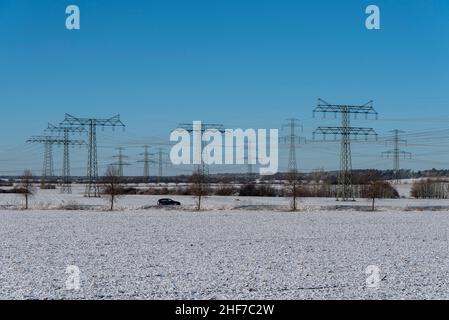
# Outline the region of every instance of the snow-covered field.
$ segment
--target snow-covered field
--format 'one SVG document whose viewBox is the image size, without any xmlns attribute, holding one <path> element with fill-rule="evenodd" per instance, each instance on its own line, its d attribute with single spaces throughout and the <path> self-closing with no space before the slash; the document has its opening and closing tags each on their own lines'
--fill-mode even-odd
<svg viewBox="0 0 449 320">
<path fill-rule="evenodd" d="M 86 199 L 77 192 L 73 195 L 61 195 L 54 191 L 38 192 L 31 202 L 32 210 L 26 211 L 16 210 L 23 199 L 14 195 L 0 195 L 0 299 L 57 299 L 62 298 L 125 299 L 319 299 L 419 298 L 438 299 L 449 299 L 449 201 L 428 201 L 404 199 L 379 201 L 380 206 L 377 212 L 364 211 L 370 202 L 363 200 L 353 203 L 338 203 L 331 199 L 304 199 L 301 203 L 302 212 L 288 213 L 288 199 L 210 197 L 205 200 L 206 211 L 200 213 L 191 211 L 195 201 L 190 197 L 172 197 L 184 203 L 180 209 L 161 209 L 154 205 L 158 197 L 146 196 L 128 196 L 118 201 L 119 210 L 112 213 L 104 210 L 107 204 L 104 199 Z M 67 290 L 66 281 L 70 275 L 66 274 L 67 266 L 76 265 L 80 270 L 80 291 Z M 381 281 L 376 288 L 367 288 L 366 267 L 378 266 Z M 65 204 L 87 206 L 85 210 L 62 210 Z"/>
</svg>

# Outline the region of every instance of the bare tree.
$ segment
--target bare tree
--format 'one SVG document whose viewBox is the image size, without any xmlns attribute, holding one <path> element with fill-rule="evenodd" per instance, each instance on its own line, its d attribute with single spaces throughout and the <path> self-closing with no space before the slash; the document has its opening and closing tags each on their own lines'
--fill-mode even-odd
<svg viewBox="0 0 449 320">
<path fill-rule="evenodd" d="M 299 175 L 297 171 L 292 171 L 288 173 L 287 177 L 287 181 L 288 193 L 291 198 L 291 211 L 297 211 L 297 204 L 300 193 L 300 179 Z"/>
<path fill-rule="evenodd" d="M 34 180 L 31 170 L 28 169 L 24 170 L 24 171 L 20 180 L 21 180 L 19 188 L 20 192 L 25 198 L 25 209 L 29 209 L 29 197 L 31 197 L 35 192 L 35 188 L 33 184 L 33 180 Z"/>
<path fill-rule="evenodd" d="M 102 193 L 108 196 L 110 204 L 110 211 L 113 211 L 114 207 L 114 204 L 119 196 L 123 194 L 123 188 L 119 171 L 115 166 L 111 165 L 107 169 L 105 174 L 103 186 Z"/>
<path fill-rule="evenodd" d="M 375 212 L 375 199 L 390 197 L 388 198 L 395 198 L 399 196 L 397 192 L 391 185 L 391 184 L 384 180 L 381 174 L 375 171 L 371 171 L 362 177 L 360 177 L 361 182 L 367 183 L 367 187 L 365 193 L 364 191 L 366 197 L 372 200 L 371 210 Z"/>
<path fill-rule="evenodd" d="M 372 200 L 371 211 L 375 211 L 375 202 L 376 198 L 380 198 L 383 197 L 384 192 L 387 187 L 388 183 L 389 182 L 383 181 L 371 181 L 368 188 L 368 195 L 371 200 Z"/>
<path fill-rule="evenodd" d="M 208 194 L 209 190 L 209 188 L 207 176 L 204 170 L 205 169 L 200 168 L 193 173 L 191 177 L 191 185 L 190 190 L 192 194 L 193 195 L 197 197 L 197 203 L 196 210 L 199 211 L 201 210 L 202 198 Z"/>
</svg>

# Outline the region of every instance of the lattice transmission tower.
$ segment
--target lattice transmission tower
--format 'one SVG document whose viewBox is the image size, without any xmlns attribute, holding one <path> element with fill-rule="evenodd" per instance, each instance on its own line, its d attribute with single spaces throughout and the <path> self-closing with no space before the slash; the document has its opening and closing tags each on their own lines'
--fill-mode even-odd
<svg viewBox="0 0 449 320">
<path fill-rule="evenodd" d="M 393 170 L 395 181 L 398 182 L 400 178 L 400 158 L 407 158 L 411 159 L 412 155 L 410 152 L 407 152 L 400 149 L 400 145 L 404 145 L 407 146 L 407 141 L 400 138 L 400 134 L 404 132 L 397 129 L 391 131 L 394 135 L 392 139 L 387 139 L 385 144 L 393 143 L 393 149 L 381 153 L 383 159 L 384 157 L 388 158 L 393 157 Z"/>
<path fill-rule="evenodd" d="M 302 126 L 299 121 L 300 120 L 293 118 L 289 118 L 291 119 L 287 119 L 288 122 L 282 126 L 282 130 L 288 129 L 289 134 L 280 138 L 280 142 L 289 145 L 289 158 L 288 169 L 289 173 L 297 173 L 298 171 L 297 159 L 296 150 L 299 144 L 305 143 L 306 139 L 298 135 L 298 129 L 302 130 Z"/>
<path fill-rule="evenodd" d="M 30 143 L 38 143 L 44 145 L 43 163 L 41 179 L 41 188 L 45 188 L 47 185 L 47 180 L 54 178 L 54 174 L 53 151 L 53 137 L 45 136 L 33 136 L 25 142 Z"/>
<path fill-rule="evenodd" d="M 164 156 L 165 156 L 169 155 L 165 152 L 164 153 L 164 149 L 160 147 L 161 148 L 157 148 L 157 152 L 153 153 L 151 153 L 148 155 L 156 157 L 156 160 L 152 160 L 148 161 L 151 163 L 155 163 L 156 164 L 158 168 L 157 183 L 160 183 L 162 179 L 163 175 L 163 168 L 164 164 L 169 164 L 165 161 L 164 160 Z"/>
<path fill-rule="evenodd" d="M 53 145 L 66 145 L 70 146 L 77 145 L 83 145 L 85 142 L 82 140 L 67 140 L 63 138 L 55 136 L 34 136 L 27 140 L 27 143 L 37 143 L 44 144 L 45 149 L 44 156 L 42 176 L 41 184 L 41 188 L 45 188 L 47 184 L 47 180 L 54 178 L 53 155 L 52 149 Z"/>
<path fill-rule="evenodd" d="M 333 113 L 335 119 L 339 113 L 341 117 L 341 126 L 335 127 L 320 126 L 313 132 L 314 140 L 316 134 L 322 134 L 325 141 L 328 134 L 333 135 L 336 141 L 339 135 L 341 140 L 340 165 L 340 170 L 338 176 L 337 200 L 347 201 L 354 200 L 352 185 L 352 164 L 350 143 L 352 137 L 356 139 L 360 135 L 364 136 L 366 141 L 370 137 L 375 137 L 377 140 L 377 134 L 373 128 L 352 127 L 350 124 L 350 115 L 353 114 L 356 120 L 359 114 L 363 114 L 367 120 L 369 115 L 373 115 L 377 121 L 378 114 L 373 107 L 373 100 L 363 105 L 337 105 L 328 103 L 320 98 L 317 105 L 312 114 L 321 113 L 325 119 L 327 113 Z"/>
<path fill-rule="evenodd" d="M 70 134 L 77 133 L 81 134 L 85 132 L 85 129 L 81 127 L 66 127 L 56 126 L 49 123 L 48 128 L 44 131 L 54 133 L 63 134 L 63 144 L 64 148 L 63 163 L 62 176 L 61 193 L 72 193 L 71 185 L 70 158 L 70 146 L 79 145 L 85 145 L 84 140 L 83 143 L 78 143 L 82 140 L 70 140 Z"/>
<path fill-rule="evenodd" d="M 113 163 L 111 163 L 112 166 L 116 166 L 118 169 L 118 173 L 119 177 L 123 177 L 124 175 L 124 166 L 128 166 L 132 164 L 125 162 L 125 158 L 126 159 L 129 157 L 123 154 L 124 147 L 119 147 L 118 149 L 117 147 L 118 153 L 118 154 L 114 156 L 113 157 L 117 159 L 117 161 Z"/>
<path fill-rule="evenodd" d="M 65 127 L 82 127 L 88 129 L 88 153 L 87 176 L 87 182 L 85 190 L 85 196 L 90 197 L 99 197 L 98 174 L 97 142 L 97 127 L 112 127 L 112 131 L 117 127 L 122 127 L 124 131 L 125 126 L 118 115 L 108 119 L 84 118 L 78 118 L 66 113 L 65 119 L 61 122 L 60 126 Z"/>
<path fill-rule="evenodd" d="M 143 158 L 144 159 L 136 161 L 144 164 L 143 173 L 144 181 L 147 183 L 151 182 L 150 181 L 150 163 L 152 162 L 150 158 L 149 147 L 150 146 L 146 145 L 144 147 L 144 152 L 138 155 L 143 156 Z"/>
</svg>

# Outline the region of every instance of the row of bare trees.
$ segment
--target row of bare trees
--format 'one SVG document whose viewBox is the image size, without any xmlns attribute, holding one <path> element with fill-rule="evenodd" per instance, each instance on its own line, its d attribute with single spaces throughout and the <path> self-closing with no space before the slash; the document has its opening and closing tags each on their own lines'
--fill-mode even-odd
<svg viewBox="0 0 449 320">
<path fill-rule="evenodd" d="M 393 188 L 389 182 L 383 180 L 381 176 L 375 171 L 367 173 L 364 177 L 359 177 L 359 181 L 360 185 L 357 186 L 359 197 L 366 198 L 371 200 L 371 210 L 375 211 L 375 200 L 381 198 L 395 198 L 399 197 L 397 191 Z M 304 189 L 301 183 L 301 177 L 297 172 L 293 171 L 288 174 L 287 179 L 287 194 L 291 199 L 291 211 L 298 211 L 298 200 L 301 195 L 304 194 Z"/>
<path fill-rule="evenodd" d="M 444 179 L 428 179 L 424 179 L 415 181 L 412 186 L 411 191 L 411 196 L 415 198 L 422 199 L 449 199 L 449 181 Z"/>
<path fill-rule="evenodd" d="M 374 212 L 375 206 L 375 200 L 379 198 L 393 198 L 398 196 L 396 190 L 387 182 L 383 180 L 379 175 L 372 173 L 365 176 L 361 182 L 362 183 L 358 190 L 359 195 L 364 198 L 368 198 L 372 200 L 372 209 Z M 103 179 L 102 184 L 101 193 L 108 198 L 109 206 L 110 211 L 114 210 L 114 205 L 119 197 L 125 194 L 125 189 L 120 176 L 119 171 L 115 166 L 109 166 Z M 203 170 L 199 169 L 192 174 L 190 183 L 189 194 L 196 196 L 196 210 L 201 211 L 204 197 L 210 194 L 210 187 L 207 176 Z M 283 196 L 290 197 L 291 201 L 290 207 L 292 211 L 297 211 L 299 198 L 306 193 L 302 181 L 301 176 L 296 172 L 290 172 L 287 177 Z M 25 198 L 25 208 L 28 209 L 29 198 L 35 193 L 34 178 L 30 170 L 25 170 L 21 178 L 21 182 L 16 193 L 21 193 Z M 258 191 L 263 193 L 263 195 L 275 194 L 275 190 L 267 186 L 257 186 L 264 190 L 256 190 L 255 184 L 249 184 L 241 187 L 240 195 L 253 195 Z M 432 189 L 427 181 L 427 184 L 421 184 L 419 189 L 414 184 L 415 196 L 419 191 L 419 195 L 427 194 Z M 228 195 L 232 195 L 234 189 L 229 187 L 221 186 L 218 190 L 217 194 Z M 449 189 L 446 184 L 444 191 L 447 193 Z"/>
<path fill-rule="evenodd" d="M 123 195 L 125 189 L 120 176 L 119 171 L 116 167 L 111 165 L 107 169 L 104 177 L 102 183 L 101 193 L 108 198 L 110 212 L 114 210 L 114 205 L 119 197 Z M 25 202 L 25 209 L 29 209 L 29 199 L 36 193 L 35 180 L 31 170 L 27 169 L 23 173 L 20 179 L 20 184 L 15 188 L 14 193 L 21 194 L 24 196 Z M 197 197 L 197 202 L 196 209 L 201 211 L 202 200 L 204 196 L 208 194 L 208 188 L 209 188 L 206 175 L 201 170 L 193 174 L 191 178 L 191 184 L 192 182 L 191 190 L 192 194 Z"/>
<path fill-rule="evenodd" d="M 359 177 L 361 185 L 358 186 L 358 193 L 360 197 L 371 199 L 371 208 L 373 212 L 375 209 L 375 200 L 381 198 L 398 198 L 399 194 L 389 182 L 383 180 L 383 178 L 375 171 L 366 174 L 364 177 Z M 290 207 L 292 211 L 297 211 L 299 198 L 304 192 L 300 175 L 296 171 L 288 173 L 287 177 L 286 186 L 286 196 L 290 197 L 291 201 Z M 202 199 L 210 192 L 206 176 L 200 170 L 192 175 L 191 185 L 192 195 L 197 196 L 197 204 L 196 209 L 201 210 Z M 247 192 L 249 193 L 254 192 L 255 184 L 249 184 L 242 187 L 240 194 Z M 226 193 L 232 188 L 221 187 L 221 193 Z M 269 194 L 270 191 L 264 190 L 264 194 Z M 265 185 L 265 189 L 270 188 Z"/>
<path fill-rule="evenodd" d="M 109 166 L 107 170 L 103 181 L 102 188 L 102 194 L 108 197 L 111 212 L 114 208 L 114 205 L 118 197 L 123 194 L 123 184 L 122 186 L 118 170 L 115 166 Z M 29 208 L 29 199 L 36 193 L 35 179 L 30 169 L 25 169 L 20 179 L 20 183 L 18 184 L 14 190 L 14 193 L 24 195 L 25 204 L 24 208 L 27 209 Z"/>
</svg>

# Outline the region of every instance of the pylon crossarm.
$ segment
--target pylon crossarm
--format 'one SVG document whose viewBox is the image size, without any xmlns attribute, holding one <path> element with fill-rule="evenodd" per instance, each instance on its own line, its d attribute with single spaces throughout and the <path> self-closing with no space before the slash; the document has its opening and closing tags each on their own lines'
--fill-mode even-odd
<svg viewBox="0 0 449 320">
<path fill-rule="evenodd" d="M 373 101 L 370 101 L 363 105 L 343 105 L 331 104 L 321 99 L 318 99 L 318 106 L 313 110 L 314 114 L 318 112 L 323 114 L 332 113 L 336 114 L 339 113 L 353 114 L 356 116 L 362 113 L 366 117 L 369 115 L 373 115 L 377 118 L 378 114 L 375 110 L 373 106 Z"/>
<path fill-rule="evenodd" d="M 83 140 L 66 140 L 63 138 L 56 137 L 50 136 L 34 136 L 32 137 L 25 142 L 30 143 L 48 143 L 54 145 L 63 145 L 67 143 L 71 145 L 86 145 L 85 141 Z"/>
<path fill-rule="evenodd" d="M 279 138 L 279 142 L 283 144 L 291 143 L 293 140 L 293 142 L 299 144 L 308 142 L 306 141 L 308 140 L 304 137 L 300 137 L 296 136 L 293 137 L 287 136 L 283 137 L 281 137 Z"/>
<path fill-rule="evenodd" d="M 78 118 L 73 116 L 69 114 L 66 114 L 65 119 L 61 122 L 60 126 L 90 126 L 115 127 L 125 127 L 125 125 L 120 119 L 120 115 L 117 115 L 113 117 L 107 119 L 87 118 Z"/>
<path fill-rule="evenodd" d="M 221 133 L 225 133 L 225 129 L 223 125 L 221 124 L 201 124 L 201 131 L 203 132 L 207 130 L 212 131 L 217 131 Z M 185 123 L 180 123 L 176 129 L 177 130 L 184 130 L 188 132 L 192 132 L 196 130 L 195 129 L 193 126 L 193 124 Z"/>
<path fill-rule="evenodd" d="M 318 127 L 313 133 L 313 138 L 318 134 L 322 135 L 325 141 L 327 135 L 334 135 L 334 140 L 337 140 L 338 136 L 340 135 L 348 137 L 353 137 L 354 140 L 356 140 L 358 136 L 364 136 L 366 141 L 369 137 L 373 137 L 377 138 L 377 133 L 371 128 L 348 127 Z"/>
<path fill-rule="evenodd" d="M 73 133 L 80 133 L 78 134 L 84 133 L 86 132 L 85 128 L 81 126 L 73 126 L 75 127 L 67 126 L 57 126 L 50 123 L 48 123 L 48 126 L 46 130 L 45 128 L 45 132 L 56 133 L 66 133 L 64 132 Z"/>
</svg>

